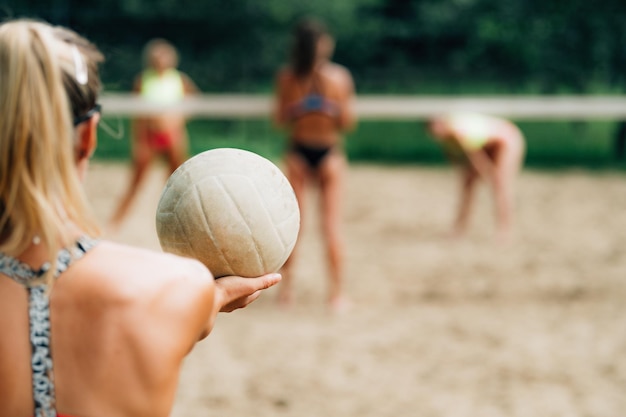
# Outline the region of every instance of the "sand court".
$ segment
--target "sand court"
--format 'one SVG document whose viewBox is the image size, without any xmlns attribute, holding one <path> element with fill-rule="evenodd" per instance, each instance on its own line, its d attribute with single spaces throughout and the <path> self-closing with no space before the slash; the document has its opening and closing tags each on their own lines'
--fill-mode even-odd
<svg viewBox="0 0 626 417">
<path fill-rule="evenodd" d="M 523 170 L 518 183 L 515 243 L 503 248 L 492 241 L 494 227 L 492 197 L 483 184 L 479 188 L 467 239 L 455 243 L 444 238 L 454 214 L 457 194 L 457 175 L 448 167 L 353 165 L 349 168 L 344 210 L 347 265 L 347 289 L 355 304 L 349 312 L 336 316 L 328 315 L 324 300 L 327 273 L 319 233 L 315 194 L 311 194 L 302 221 L 302 240 L 295 266 L 295 305 L 289 312 L 277 307 L 274 287 L 246 310 L 222 315 L 212 335 L 197 346 L 184 365 L 173 417 L 227 416 L 231 417 L 268 416 L 320 417 L 441 416 L 449 417 L 518 416 L 617 417 L 626 411 L 626 178 L 623 172 L 572 170 L 557 171 Z M 128 218 L 114 240 L 159 250 L 153 216 L 167 175 L 164 167 L 154 166 Z M 129 178 L 128 164 L 95 162 L 87 179 L 88 195 L 104 225 Z"/>
</svg>

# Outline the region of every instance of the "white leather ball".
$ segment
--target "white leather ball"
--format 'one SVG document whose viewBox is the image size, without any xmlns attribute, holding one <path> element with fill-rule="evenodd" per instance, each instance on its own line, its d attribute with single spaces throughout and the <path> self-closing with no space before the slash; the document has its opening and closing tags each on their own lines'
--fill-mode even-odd
<svg viewBox="0 0 626 417">
<path fill-rule="evenodd" d="M 216 278 L 228 275 L 253 277 L 276 271 L 284 264 L 295 246 L 300 226 L 300 212 L 293 189 L 280 169 L 269 160 L 249 151 L 230 148 L 219 148 L 200 153 L 184 162 L 169 178 L 161 194 L 156 215 L 156 230 L 163 251 L 197 259 L 205 264 Z"/>
</svg>

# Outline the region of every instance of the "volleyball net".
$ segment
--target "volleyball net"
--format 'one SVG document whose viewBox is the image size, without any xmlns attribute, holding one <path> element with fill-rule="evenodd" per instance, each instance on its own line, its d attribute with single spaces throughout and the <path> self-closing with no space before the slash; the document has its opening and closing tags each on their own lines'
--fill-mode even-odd
<svg viewBox="0 0 626 417">
<path fill-rule="evenodd" d="M 527 140 L 527 162 L 545 165 L 586 165 L 603 166 L 626 163 L 626 99 L 619 96 L 415 96 L 359 95 L 355 100 L 355 110 L 360 123 L 344 143 L 352 160 L 398 162 L 442 161 L 441 151 L 424 130 L 424 121 L 432 116 L 453 111 L 470 111 L 508 118 L 518 123 Z M 168 112 L 178 112 L 188 117 L 192 154 L 210 148 L 229 146 L 245 148 L 266 155 L 279 155 L 284 147 L 285 133 L 276 129 L 271 120 L 275 100 L 269 95 L 229 94 L 202 94 L 188 98 L 174 106 L 164 106 L 148 102 L 136 95 L 108 93 L 101 97 L 105 118 L 119 119 L 112 125 L 127 126 L 132 117 Z M 128 141 L 103 141 L 99 147 L 99 155 L 105 158 L 128 158 Z M 129 129 L 109 133 L 109 137 L 129 139 Z"/>
<path fill-rule="evenodd" d="M 454 111 L 469 111 L 483 113 L 519 120 L 615 120 L 626 119 L 626 99 L 619 96 L 467 96 L 460 97 L 417 96 L 364 95 L 356 97 L 355 110 L 360 120 L 421 120 L 437 114 Z M 100 98 L 107 115 L 126 116 L 148 115 L 166 111 L 174 111 L 193 117 L 212 119 L 237 118 L 259 119 L 270 117 L 274 100 L 268 95 L 228 94 L 203 94 L 186 99 L 182 102 L 170 107 L 148 102 L 138 96 L 127 94 L 107 93 Z"/>
</svg>

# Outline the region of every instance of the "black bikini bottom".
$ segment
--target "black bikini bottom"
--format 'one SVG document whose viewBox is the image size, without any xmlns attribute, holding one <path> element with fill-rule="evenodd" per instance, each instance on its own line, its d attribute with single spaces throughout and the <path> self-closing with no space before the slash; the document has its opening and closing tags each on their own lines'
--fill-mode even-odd
<svg viewBox="0 0 626 417">
<path fill-rule="evenodd" d="M 303 157 L 311 169 L 315 170 L 318 169 L 325 157 L 329 154 L 332 149 L 332 146 L 318 147 L 314 147 L 293 142 L 290 146 L 290 151 L 295 153 Z"/>
</svg>

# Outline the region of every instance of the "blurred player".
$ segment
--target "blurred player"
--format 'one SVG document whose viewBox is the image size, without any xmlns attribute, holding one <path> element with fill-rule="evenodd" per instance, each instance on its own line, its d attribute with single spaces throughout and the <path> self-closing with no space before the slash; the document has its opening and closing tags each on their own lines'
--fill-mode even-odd
<svg viewBox="0 0 626 417">
<path fill-rule="evenodd" d="M 449 159 L 461 168 L 461 176 L 462 182 L 460 202 L 453 230 L 453 236 L 462 236 L 466 231 L 476 183 L 479 178 L 484 179 L 492 188 L 495 202 L 497 233 L 498 240 L 508 241 L 511 236 L 514 206 L 514 183 L 523 163 L 526 148 L 523 135 L 517 126 L 508 120 L 475 113 L 454 113 L 431 118 L 427 126 L 429 132 L 442 146 Z"/>
<path fill-rule="evenodd" d="M 159 114 L 139 117 L 133 121 L 133 153 L 132 160 L 133 164 L 131 181 L 116 210 L 110 222 L 109 228 L 114 231 L 121 225 L 130 208 L 154 158 L 161 155 L 166 158 L 170 174 L 188 158 L 188 142 L 185 116 L 169 108 L 166 112 Z M 174 105 L 182 101 L 185 96 L 197 93 L 198 89 L 188 76 L 177 70 L 178 60 L 178 54 L 175 48 L 168 41 L 161 39 L 154 39 L 147 43 L 144 49 L 145 70 L 135 79 L 134 92 L 147 101 L 166 106 Z"/>
<path fill-rule="evenodd" d="M 341 310 L 348 304 L 343 294 L 343 240 L 340 232 L 341 214 L 341 200 L 343 196 L 343 185 L 347 162 L 342 146 L 342 134 L 353 127 L 356 121 L 353 109 L 354 89 L 352 76 L 347 69 L 330 61 L 334 48 L 334 40 L 321 22 L 313 19 L 304 19 L 295 27 L 291 62 L 278 72 L 276 83 L 276 107 L 274 117 L 275 123 L 288 131 L 289 138 L 288 147 L 285 157 L 287 176 L 295 191 L 301 211 L 304 207 L 305 191 L 308 184 L 314 184 L 320 188 L 323 230 L 327 248 L 330 270 L 330 283 L 328 291 L 328 304 L 333 311 Z M 284 267 L 283 282 L 280 288 L 279 301 L 284 304 L 291 303 L 293 294 L 292 279 L 290 272 L 292 256 Z"/>
</svg>

